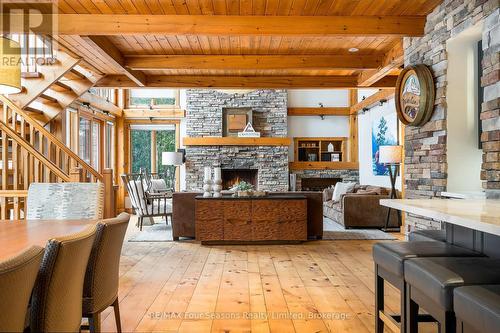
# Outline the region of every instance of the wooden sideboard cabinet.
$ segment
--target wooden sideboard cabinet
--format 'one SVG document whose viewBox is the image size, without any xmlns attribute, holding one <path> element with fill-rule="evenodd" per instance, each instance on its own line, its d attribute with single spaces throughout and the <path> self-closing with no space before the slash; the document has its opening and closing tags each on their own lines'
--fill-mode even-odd
<svg viewBox="0 0 500 333">
<path fill-rule="evenodd" d="M 229 242 L 234 243 L 249 243 L 253 242 L 264 243 L 289 242 L 298 242 L 307 240 L 307 197 L 297 196 L 277 195 L 275 196 L 244 198 L 225 197 L 219 198 L 204 198 L 200 196 L 195 198 L 195 216 L 196 238 L 204 244 L 209 243 Z"/>
</svg>

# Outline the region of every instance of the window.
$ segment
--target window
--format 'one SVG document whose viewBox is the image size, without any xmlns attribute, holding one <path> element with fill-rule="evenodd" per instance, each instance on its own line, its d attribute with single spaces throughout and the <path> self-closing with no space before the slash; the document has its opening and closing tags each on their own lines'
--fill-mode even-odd
<svg viewBox="0 0 500 333">
<path fill-rule="evenodd" d="M 86 163 L 91 164 L 91 121 L 86 118 L 80 117 L 79 124 L 79 149 L 78 154 Z"/>
<path fill-rule="evenodd" d="M 105 168 L 112 169 L 114 168 L 114 124 L 111 122 L 106 122 L 105 129 L 105 150 L 104 155 L 105 153 Z"/>
<path fill-rule="evenodd" d="M 165 181 L 169 188 L 174 188 L 176 175 L 174 166 L 166 166 L 162 165 L 162 152 L 175 151 L 177 146 L 176 141 L 176 125 L 172 124 L 164 125 L 140 125 L 131 125 L 131 161 L 132 173 L 138 173 L 141 171 L 145 171 L 153 173 L 158 173 Z"/>
<path fill-rule="evenodd" d="M 101 126 L 99 122 L 92 122 L 92 165 L 96 170 L 100 170 L 100 134 Z"/>
<path fill-rule="evenodd" d="M 153 108 L 178 107 L 178 97 L 179 91 L 176 89 L 129 89 L 129 108 Z"/>
<path fill-rule="evenodd" d="M 78 155 L 87 163 L 100 172 L 102 171 L 102 158 L 101 154 L 103 150 L 102 131 L 103 122 L 101 120 L 87 116 L 80 115 L 79 120 Z"/>
<path fill-rule="evenodd" d="M 107 101 L 112 103 L 115 104 L 116 104 L 116 102 L 115 89 L 100 88 L 96 88 L 94 87 L 89 89 L 90 93 L 101 97 Z"/>
</svg>

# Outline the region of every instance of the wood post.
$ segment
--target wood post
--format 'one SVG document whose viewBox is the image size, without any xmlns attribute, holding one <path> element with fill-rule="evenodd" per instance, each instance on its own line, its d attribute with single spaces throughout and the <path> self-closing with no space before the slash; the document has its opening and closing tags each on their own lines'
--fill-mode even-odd
<svg viewBox="0 0 500 333">
<path fill-rule="evenodd" d="M 354 113 L 349 116 L 349 162 L 358 162 L 358 121 L 357 114 Z M 357 88 L 349 90 L 350 102 L 350 106 L 357 104 L 358 94 Z"/>
<path fill-rule="evenodd" d="M 111 218 L 116 216 L 115 197 L 115 193 L 113 175 L 113 169 L 104 169 L 103 172 L 104 196 L 104 218 Z"/>
<path fill-rule="evenodd" d="M 83 168 L 79 167 L 74 167 L 76 168 L 72 168 L 70 172 L 70 181 L 73 182 L 85 182 L 83 170 Z"/>
</svg>

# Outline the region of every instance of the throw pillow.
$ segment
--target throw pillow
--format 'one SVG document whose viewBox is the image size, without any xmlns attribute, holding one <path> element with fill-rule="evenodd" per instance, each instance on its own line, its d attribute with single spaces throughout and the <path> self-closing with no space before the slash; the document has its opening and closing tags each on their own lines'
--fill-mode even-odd
<svg viewBox="0 0 500 333">
<path fill-rule="evenodd" d="M 323 190 L 323 202 L 324 202 L 328 201 L 332 199 L 333 192 L 333 188 L 327 188 Z"/>
<path fill-rule="evenodd" d="M 332 198 L 332 200 L 336 201 L 340 201 L 343 195 L 347 193 L 352 192 L 356 183 L 348 183 L 338 182 L 340 183 L 336 183 Z"/>
</svg>

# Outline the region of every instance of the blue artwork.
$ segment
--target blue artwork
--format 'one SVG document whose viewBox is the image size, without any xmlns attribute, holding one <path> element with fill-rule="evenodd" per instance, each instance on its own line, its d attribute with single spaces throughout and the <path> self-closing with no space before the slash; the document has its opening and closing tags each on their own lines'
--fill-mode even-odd
<svg viewBox="0 0 500 333">
<path fill-rule="evenodd" d="M 374 176 L 388 175 L 388 168 L 384 165 L 379 163 L 379 147 L 386 145 L 398 145 L 398 122 L 396 112 L 387 114 L 383 114 L 380 112 L 374 112 L 371 114 L 372 120 L 372 167 Z"/>
</svg>

